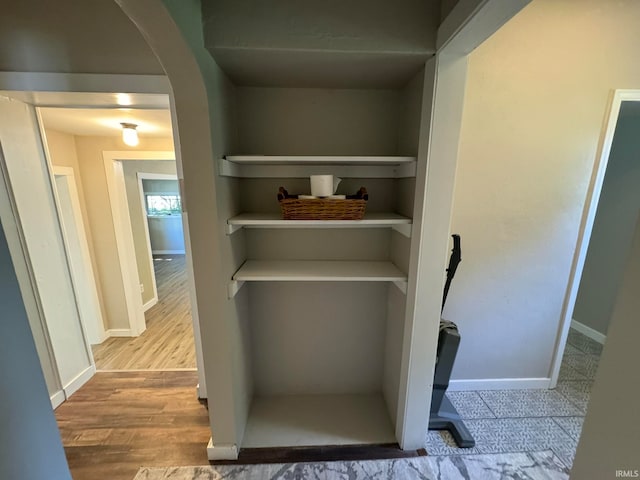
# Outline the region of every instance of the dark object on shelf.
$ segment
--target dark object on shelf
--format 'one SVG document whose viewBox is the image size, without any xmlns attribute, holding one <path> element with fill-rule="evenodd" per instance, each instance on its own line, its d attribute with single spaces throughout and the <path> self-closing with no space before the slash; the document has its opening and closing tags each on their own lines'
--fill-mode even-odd
<svg viewBox="0 0 640 480">
<path fill-rule="evenodd" d="M 281 208 L 283 219 L 288 220 L 361 220 L 364 215 L 368 198 L 368 194 L 365 187 L 361 187 L 355 195 L 347 195 L 345 199 L 318 198 L 310 199 L 301 199 L 296 195 L 290 195 L 284 187 L 279 187 L 278 200 Z"/>
<path fill-rule="evenodd" d="M 447 430 L 451 433 L 460 448 L 471 448 L 475 446 L 475 441 L 462 420 L 456 409 L 445 395 L 449 382 L 460 341 L 460 336 L 457 326 L 452 322 L 441 319 L 438 340 L 437 354 L 429 423 L 429 430 Z M 444 290 L 442 307 L 443 309 L 446 300 L 451 282 L 455 274 L 458 265 L 461 261 L 460 235 L 453 234 L 454 245 L 447 270 L 447 279 Z"/>
</svg>

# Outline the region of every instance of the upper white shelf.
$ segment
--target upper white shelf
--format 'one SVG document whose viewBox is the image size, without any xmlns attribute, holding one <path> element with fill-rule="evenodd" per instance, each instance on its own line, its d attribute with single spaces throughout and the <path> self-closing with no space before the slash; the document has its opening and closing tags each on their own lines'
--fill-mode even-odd
<svg viewBox="0 0 640 480">
<path fill-rule="evenodd" d="M 231 234 L 241 228 L 292 228 L 296 229 L 311 228 L 391 228 L 406 236 L 410 236 L 412 219 L 395 213 L 365 213 L 363 220 L 282 220 L 280 213 L 243 213 L 228 220 L 227 224 L 227 234 Z"/>
<path fill-rule="evenodd" d="M 313 174 L 331 174 L 348 178 L 403 178 L 415 176 L 416 166 L 416 158 L 407 156 L 277 156 L 255 155 L 229 155 L 220 160 L 219 170 L 221 175 L 225 176 L 255 178 L 296 178 L 307 177 Z"/>
<path fill-rule="evenodd" d="M 233 276 L 233 280 L 238 281 L 380 281 L 407 282 L 407 275 L 400 270 L 392 263 L 388 261 L 328 261 L 314 260 L 310 261 L 256 260 L 247 260 Z"/>
</svg>

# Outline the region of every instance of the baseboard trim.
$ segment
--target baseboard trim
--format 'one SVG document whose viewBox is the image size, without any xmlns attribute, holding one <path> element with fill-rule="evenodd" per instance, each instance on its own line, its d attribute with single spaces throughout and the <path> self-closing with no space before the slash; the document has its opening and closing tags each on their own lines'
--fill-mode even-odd
<svg viewBox="0 0 640 480">
<path fill-rule="evenodd" d="M 207 395 L 206 390 L 202 387 L 200 383 L 198 383 L 196 387 L 197 394 L 197 398 L 200 400 L 207 400 Z"/>
<path fill-rule="evenodd" d="M 605 335 L 590 327 L 573 319 L 572 318 L 571 327 L 572 328 L 586 336 L 591 339 L 601 344 L 604 344 L 606 340 L 606 335 Z"/>
<path fill-rule="evenodd" d="M 450 380 L 448 391 L 464 391 L 487 390 L 505 390 L 528 389 L 546 389 L 550 388 L 551 378 L 505 378 L 503 379 L 486 379 Z"/>
<path fill-rule="evenodd" d="M 52 407 L 54 410 L 66 400 L 65 395 L 63 390 L 60 390 L 50 396 L 50 400 L 52 405 Z"/>
<path fill-rule="evenodd" d="M 74 393 L 83 385 L 95 374 L 96 370 L 94 365 L 91 365 L 80 373 L 63 388 L 64 392 L 66 398 L 68 398 Z"/>
<path fill-rule="evenodd" d="M 143 305 L 143 311 L 145 312 L 158 303 L 158 297 L 156 296 Z"/>
<path fill-rule="evenodd" d="M 184 249 L 182 250 L 152 250 L 152 254 L 156 254 L 160 255 L 165 254 L 185 254 L 185 250 Z"/>
<path fill-rule="evenodd" d="M 131 329 L 107 329 L 106 332 L 107 338 L 110 337 L 134 337 L 139 336 L 134 334 L 133 333 Z"/>
<path fill-rule="evenodd" d="M 207 453 L 209 461 L 224 460 L 237 460 L 238 456 L 238 447 L 234 444 L 225 444 L 213 446 L 213 442 L 211 437 L 207 446 Z"/>
</svg>

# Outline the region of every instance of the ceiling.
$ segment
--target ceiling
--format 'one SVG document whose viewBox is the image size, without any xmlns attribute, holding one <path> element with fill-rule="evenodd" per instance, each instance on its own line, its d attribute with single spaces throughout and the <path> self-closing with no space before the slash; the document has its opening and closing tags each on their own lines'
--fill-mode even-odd
<svg viewBox="0 0 640 480">
<path fill-rule="evenodd" d="M 121 108 L 125 107 L 137 109 L 163 109 L 168 110 L 170 104 L 168 95 L 162 94 L 118 93 L 60 92 L 38 92 L 16 91 L 0 91 L 0 96 L 6 96 L 39 107 L 105 108 Z"/>
<path fill-rule="evenodd" d="M 160 94 L 49 92 L 34 92 L 0 91 L 0 96 L 4 96 L 39 107 L 44 125 L 47 128 L 75 135 L 121 136 L 121 122 L 138 124 L 138 132 L 141 137 L 173 137 L 168 95 Z"/>
<path fill-rule="evenodd" d="M 140 137 L 172 137 L 172 132 L 170 111 L 158 109 L 152 110 L 146 110 L 125 108 L 109 109 L 93 108 L 89 109 L 77 108 L 40 108 L 42 119 L 46 128 L 75 135 L 110 136 L 121 136 L 121 122 L 133 123 L 137 125 Z"/>
</svg>

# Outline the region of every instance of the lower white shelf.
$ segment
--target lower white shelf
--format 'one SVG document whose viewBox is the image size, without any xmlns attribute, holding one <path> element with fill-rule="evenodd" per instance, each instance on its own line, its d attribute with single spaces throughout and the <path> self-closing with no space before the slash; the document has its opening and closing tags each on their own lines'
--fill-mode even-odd
<svg viewBox="0 0 640 480">
<path fill-rule="evenodd" d="M 338 445 L 383 444 L 396 443 L 394 431 L 382 395 L 378 394 L 360 395 L 290 395 L 267 397 L 255 397 L 253 400 L 242 444 L 243 448 Z"/>
<path fill-rule="evenodd" d="M 321 260 L 301 261 L 297 260 L 291 261 L 269 260 L 247 260 L 233 276 L 233 280 L 238 281 L 380 281 L 407 282 L 407 275 L 395 266 L 392 262 L 386 261 L 325 261 Z"/>
</svg>

